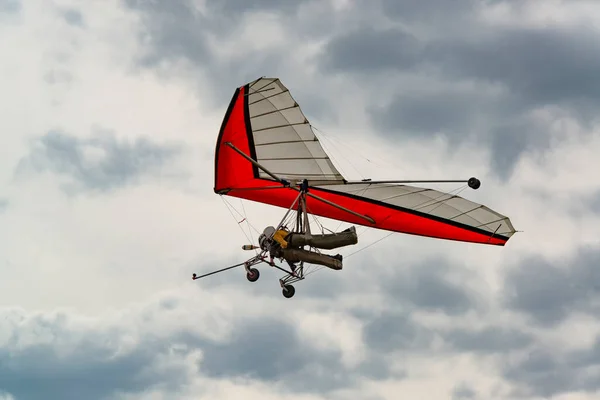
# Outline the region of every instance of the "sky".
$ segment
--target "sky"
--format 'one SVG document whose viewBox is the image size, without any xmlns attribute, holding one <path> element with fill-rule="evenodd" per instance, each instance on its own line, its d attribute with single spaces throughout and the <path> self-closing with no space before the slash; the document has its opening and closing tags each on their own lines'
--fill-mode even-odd
<svg viewBox="0 0 600 400">
<path fill-rule="evenodd" d="M 142 399 L 353 400 L 413 399 L 591 400 L 600 397 L 600 192 L 600 134 L 597 110 L 600 103 L 600 5 L 595 1 L 409 0 L 168 0 L 0 0 L 0 246 L 0 400 Z M 518 231 L 503 248 L 395 234 L 380 241 L 387 233 L 368 229 L 354 248 L 344 249 L 343 271 L 321 270 L 297 285 L 295 298 L 283 299 L 275 271 L 263 268 L 259 282 L 249 283 L 240 269 L 194 282 L 190 276 L 237 263 L 247 256 L 240 248 L 260 230 L 281 220 L 283 210 L 214 194 L 214 143 L 234 89 L 261 76 L 277 77 L 290 89 L 341 172 L 349 179 L 460 179 L 477 176 L 482 188 L 460 194 L 508 216 Z M 245 215 L 252 226 L 237 223 Z M 332 230 L 338 223 L 322 220 Z"/>
</svg>

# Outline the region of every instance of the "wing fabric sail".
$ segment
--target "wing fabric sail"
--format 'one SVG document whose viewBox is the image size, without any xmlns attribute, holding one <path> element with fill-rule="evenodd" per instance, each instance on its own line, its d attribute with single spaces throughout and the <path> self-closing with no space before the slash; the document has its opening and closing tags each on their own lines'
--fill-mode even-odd
<svg viewBox="0 0 600 400">
<path fill-rule="evenodd" d="M 335 167 L 322 147 L 300 108 L 283 84 L 277 78 L 261 78 L 236 89 L 222 124 L 216 148 L 215 161 L 215 192 L 288 209 L 297 196 L 297 191 L 288 187 L 284 187 L 231 148 L 229 143 L 276 175 L 291 182 L 308 179 L 311 194 L 373 219 L 373 223 L 312 197 L 307 198 L 307 206 L 310 213 L 324 217 L 390 231 L 451 240 L 497 245 L 504 245 L 515 231 L 509 219 L 483 205 L 472 202 L 461 197 L 430 189 L 404 185 L 381 184 L 364 182 L 349 184 Z"/>
<path fill-rule="evenodd" d="M 377 227 L 388 230 L 411 234 L 454 240 L 502 245 L 513 235 L 515 231 L 509 219 L 485 206 L 465 199 L 459 196 L 431 189 L 405 185 L 357 183 L 322 187 L 317 188 L 323 193 L 321 197 L 334 202 L 339 202 L 343 198 L 353 204 L 350 209 L 367 215 L 376 220 Z"/>
</svg>

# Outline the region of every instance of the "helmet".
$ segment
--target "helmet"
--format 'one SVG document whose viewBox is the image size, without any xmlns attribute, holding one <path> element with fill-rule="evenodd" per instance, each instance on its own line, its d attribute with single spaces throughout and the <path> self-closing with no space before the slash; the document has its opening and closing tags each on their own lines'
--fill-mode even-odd
<svg viewBox="0 0 600 400">
<path fill-rule="evenodd" d="M 269 226 L 264 229 L 263 233 L 267 238 L 271 238 L 275 233 L 275 229 L 273 226 Z"/>
<path fill-rule="evenodd" d="M 269 239 L 271 239 L 275 232 L 275 228 L 271 226 L 265 228 L 263 232 L 259 237 L 258 239 L 259 245 L 261 249 L 266 251 L 268 245 Z"/>
</svg>

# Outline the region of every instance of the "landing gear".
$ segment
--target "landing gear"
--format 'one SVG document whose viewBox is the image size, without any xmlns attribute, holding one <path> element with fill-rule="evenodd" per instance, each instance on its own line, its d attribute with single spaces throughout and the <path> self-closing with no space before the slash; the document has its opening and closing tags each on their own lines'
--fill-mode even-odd
<svg viewBox="0 0 600 400">
<path fill-rule="evenodd" d="M 247 277 L 248 281 L 252 282 L 256 282 L 259 279 L 260 275 L 258 269 L 254 268 L 250 268 L 247 273 Z"/>
<path fill-rule="evenodd" d="M 294 286 L 290 285 L 284 285 L 282 291 L 282 293 L 284 297 L 289 298 L 293 297 L 295 293 L 295 289 Z"/>
</svg>

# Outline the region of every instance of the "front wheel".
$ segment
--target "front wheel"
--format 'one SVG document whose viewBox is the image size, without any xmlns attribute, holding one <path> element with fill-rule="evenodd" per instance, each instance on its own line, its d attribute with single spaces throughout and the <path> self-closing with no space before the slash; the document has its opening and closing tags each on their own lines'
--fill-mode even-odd
<svg viewBox="0 0 600 400">
<path fill-rule="evenodd" d="M 255 282 L 259 279 L 260 275 L 259 271 L 255 268 L 250 268 L 248 272 L 247 273 L 247 277 L 248 281 L 253 282 Z"/>
<path fill-rule="evenodd" d="M 284 297 L 289 298 L 293 297 L 295 293 L 295 289 L 294 286 L 290 285 L 285 285 L 282 290 L 282 293 Z"/>
</svg>

